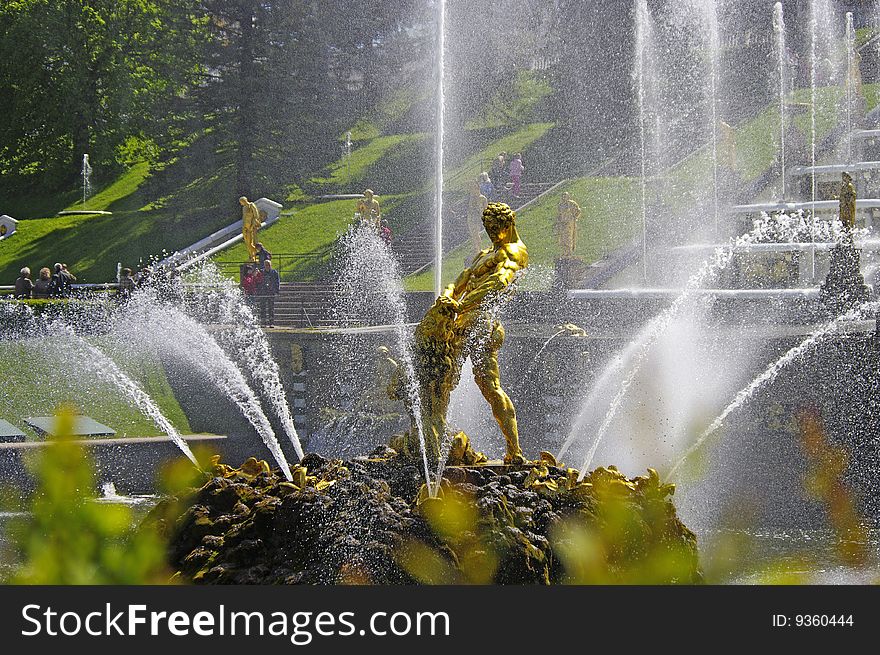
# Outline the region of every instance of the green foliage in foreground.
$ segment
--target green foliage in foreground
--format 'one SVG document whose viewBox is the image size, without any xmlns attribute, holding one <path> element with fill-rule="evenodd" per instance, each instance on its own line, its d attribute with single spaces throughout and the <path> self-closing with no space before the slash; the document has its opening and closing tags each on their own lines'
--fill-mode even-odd
<svg viewBox="0 0 880 655">
<path fill-rule="evenodd" d="M 38 482 L 27 518 L 20 519 L 10 533 L 21 564 L 8 581 L 17 584 L 153 584 L 167 581 L 168 574 L 165 563 L 165 546 L 154 531 L 135 529 L 131 508 L 125 505 L 96 503 L 93 498 L 96 484 L 93 465 L 85 449 L 70 437 L 73 416 L 69 411 L 58 414 L 56 428 L 57 436 L 28 463 L 30 472 Z"/>
</svg>

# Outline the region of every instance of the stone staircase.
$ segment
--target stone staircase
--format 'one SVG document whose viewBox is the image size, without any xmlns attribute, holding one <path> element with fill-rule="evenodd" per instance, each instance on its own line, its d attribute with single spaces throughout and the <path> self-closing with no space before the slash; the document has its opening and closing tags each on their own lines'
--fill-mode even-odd
<svg viewBox="0 0 880 655">
<path fill-rule="evenodd" d="M 328 326 L 335 324 L 333 317 L 334 297 L 340 292 L 332 282 L 283 282 L 275 304 L 275 325 L 281 327 L 303 328 Z"/>
</svg>

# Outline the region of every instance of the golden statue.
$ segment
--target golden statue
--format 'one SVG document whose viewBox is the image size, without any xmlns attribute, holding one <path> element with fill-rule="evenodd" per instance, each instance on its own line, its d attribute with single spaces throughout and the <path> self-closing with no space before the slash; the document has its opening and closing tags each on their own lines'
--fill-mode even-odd
<svg viewBox="0 0 880 655">
<path fill-rule="evenodd" d="M 557 221 L 555 226 L 561 255 L 562 258 L 572 258 L 576 249 L 577 233 L 577 223 L 582 214 L 581 209 L 577 202 L 573 200 L 568 192 L 564 192 L 558 207 Z"/>
<path fill-rule="evenodd" d="M 258 230 L 262 225 L 260 211 L 255 204 L 249 201 L 247 197 L 243 196 L 239 198 L 239 202 L 242 207 L 242 233 L 243 239 L 249 254 L 250 261 L 257 261 L 256 248 L 256 235 Z"/>
<path fill-rule="evenodd" d="M 461 273 L 455 283 L 448 286 L 426 313 L 415 332 L 415 359 L 417 383 L 422 403 L 422 422 L 428 457 L 436 461 L 440 452 L 440 445 L 448 433 L 446 418 L 450 395 L 459 382 L 462 364 L 467 357 L 471 357 L 475 382 L 490 406 L 507 444 L 505 463 L 520 464 L 526 461 L 519 445 L 517 419 L 514 405 L 501 386 L 498 357 L 505 335 L 502 323 L 490 313 L 488 305 L 508 289 L 528 263 L 528 253 L 516 229 L 514 212 L 504 203 L 489 203 L 482 215 L 482 223 L 492 242 L 492 246 L 481 251 L 474 259 L 472 265 Z M 410 411 L 413 425 L 403 447 L 411 454 L 418 452 L 419 445 L 415 419 Z M 406 400 L 401 393 L 402 384 L 392 385 L 395 397 Z"/>
<path fill-rule="evenodd" d="M 482 249 L 481 237 L 483 232 L 482 215 L 488 205 L 488 199 L 482 194 L 478 183 L 474 183 L 471 189 L 467 213 L 467 224 L 472 252 L 472 257 L 477 256 Z"/>
<path fill-rule="evenodd" d="M 360 219 L 374 226 L 377 231 L 381 228 L 381 215 L 380 206 L 378 200 L 374 197 L 374 193 L 370 188 L 364 191 L 363 198 L 359 199 L 356 206 L 356 213 Z"/>
<path fill-rule="evenodd" d="M 855 227 L 856 197 L 856 192 L 851 175 L 846 172 L 842 172 L 842 181 L 839 196 L 839 213 L 840 219 L 844 226 L 846 233 L 851 240 L 852 232 Z"/>
</svg>

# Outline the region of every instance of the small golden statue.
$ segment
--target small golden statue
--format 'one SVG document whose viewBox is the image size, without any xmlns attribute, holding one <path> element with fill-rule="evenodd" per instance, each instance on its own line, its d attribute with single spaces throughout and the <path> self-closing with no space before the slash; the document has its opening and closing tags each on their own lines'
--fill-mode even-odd
<svg viewBox="0 0 880 655">
<path fill-rule="evenodd" d="M 577 202 L 573 200 L 568 192 L 564 192 L 558 207 L 557 221 L 555 226 L 560 250 L 560 256 L 563 258 L 572 258 L 575 252 L 577 243 L 577 223 L 581 216 L 581 209 Z"/>
<path fill-rule="evenodd" d="M 479 183 L 475 182 L 471 189 L 468 206 L 467 215 L 467 224 L 472 252 L 472 257 L 477 256 L 482 249 L 481 237 L 483 232 L 482 215 L 488 205 L 488 199 L 480 191 Z"/>
<path fill-rule="evenodd" d="M 845 235 L 852 240 L 852 232 L 855 227 L 856 197 L 856 192 L 851 175 L 846 172 L 842 172 L 842 179 L 839 197 L 839 217 L 845 229 Z"/>
<path fill-rule="evenodd" d="M 517 420 L 514 405 L 501 386 L 498 357 L 505 335 L 501 322 L 493 316 L 488 305 L 508 289 L 528 263 L 528 253 L 516 229 L 515 214 L 507 204 L 490 202 L 482 213 L 482 223 L 492 242 L 492 246 L 480 251 L 469 268 L 461 273 L 455 283 L 448 286 L 426 313 L 415 332 L 415 357 L 417 383 L 422 403 L 422 422 L 428 457 L 436 462 L 440 452 L 440 445 L 448 433 L 446 417 L 451 392 L 458 384 L 464 359 L 471 357 L 475 382 L 487 401 L 506 441 L 505 464 L 520 464 L 526 462 L 519 444 Z M 419 445 L 415 420 L 410 410 L 413 425 L 403 447 L 411 454 L 419 451 Z M 405 400 L 400 392 L 402 385 L 397 383 L 395 396 Z"/>
<path fill-rule="evenodd" d="M 374 196 L 374 192 L 370 189 L 366 189 L 363 195 L 364 197 L 358 200 L 356 206 L 356 213 L 361 220 L 366 222 L 375 227 L 377 231 L 381 228 L 381 214 L 379 202 Z"/>
<path fill-rule="evenodd" d="M 256 246 L 257 241 L 256 237 L 258 229 L 262 226 L 260 211 L 255 204 L 249 201 L 247 197 L 243 196 L 239 198 L 239 202 L 242 207 L 242 233 L 243 239 L 249 254 L 250 261 L 257 261 Z"/>
</svg>

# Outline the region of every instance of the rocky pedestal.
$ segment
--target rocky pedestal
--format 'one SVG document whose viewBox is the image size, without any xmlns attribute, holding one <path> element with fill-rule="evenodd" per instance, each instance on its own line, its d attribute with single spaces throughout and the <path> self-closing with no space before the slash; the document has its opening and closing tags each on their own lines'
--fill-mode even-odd
<svg viewBox="0 0 880 655">
<path fill-rule="evenodd" d="M 865 283 L 860 270 L 860 251 L 850 243 L 844 242 L 833 248 L 830 254 L 830 271 L 820 289 L 820 301 L 828 313 L 836 316 L 868 300 L 870 296 L 870 290 Z"/>
<path fill-rule="evenodd" d="M 556 278 L 556 282 L 559 287 L 563 289 L 569 289 L 578 288 L 583 282 L 587 275 L 588 267 L 581 259 L 573 257 L 556 258 L 555 266 Z"/>
<path fill-rule="evenodd" d="M 330 461 L 311 453 L 293 470 L 294 480 L 289 482 L 265 463 L 250 459 L 238 470 L 217 463 L 212 476 L 201 488 L 157 506 L 151 518 L 170 537 L 170 564 L 184 580 L 197 583 L 332 584 L 495 583 L 499 584 L 610 583 L 692 583 L 701 581 L 694 534 L 681 523 L 669 498 L 674 490 L 650 470 L 646 476 L 628 479 L 612 467 L 596 469 L 579 483 L 577 471 L 557 466 L 551 457 L 519 467 L 490 463 L 446 467 L 439 494 L 429 494 L 418 465 L 382 447 L 372 457 Z"/>
</svg>

